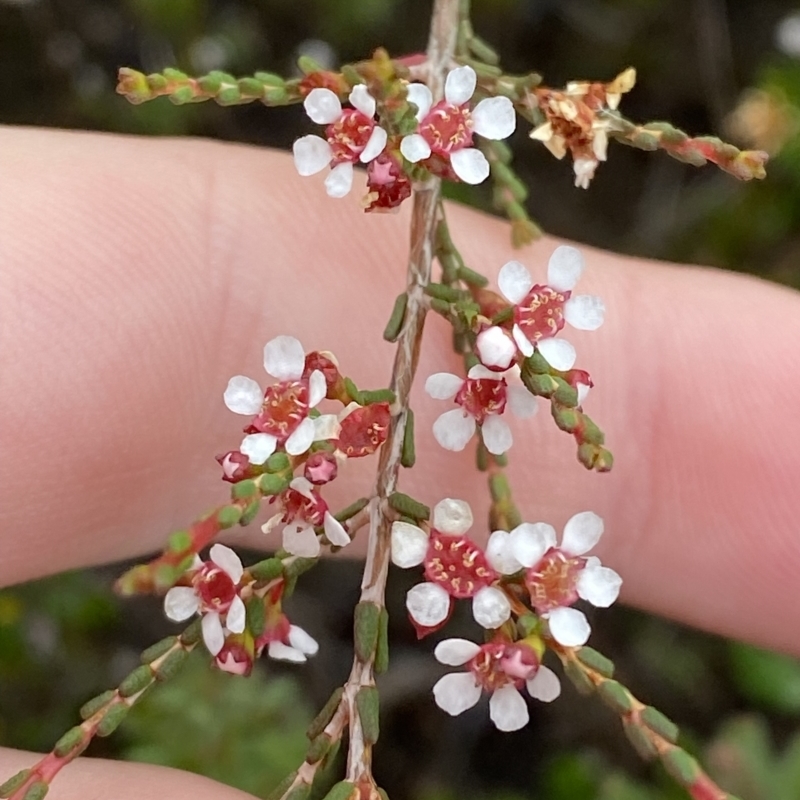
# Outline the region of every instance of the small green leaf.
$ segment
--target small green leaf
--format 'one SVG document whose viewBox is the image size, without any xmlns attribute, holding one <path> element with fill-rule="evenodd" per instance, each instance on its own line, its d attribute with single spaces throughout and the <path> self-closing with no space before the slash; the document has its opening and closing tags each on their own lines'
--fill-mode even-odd
<svg viewBox="0 0 800 800">
<path fill-rule="evenodd" d="M 0 785 L 0 797 L 4 798 L 8 798 L 30 778 L 31 774 L 31 769 L 23 769 Z"/>
<path fill-rule="evenodd" d="M 343 694 L 343 687 L 338 687 L 332 694 L 317 716 L 310 724 L 306 732 L 307 737 L 311 740 L 313 740 L 320 735 L 331 720 L 336 712 L 341 702 Z"/>
<path fill-rule="evenodd" d="M 141 653 L 140 660 L 142 664 L 149 664 L 153 661 L 161 657 L 175 646 L 178 640 L 177 636 L 169 636 L 152 645 Z"/>
<path fill-rule="evenodd" d="M 59 758 L 63 758 L 72 753 L 86 743 L 86 734 L 80 726 L 75 726 L 64 734 L 56 743 L 53 749 L 54 754 Z"/>
<path fill-rule="evenodd" d="M 93 716 L 112 701 L 116 695 L 116 691 L 108 690 L 86 702 L 80 709 L 80 717 L 85 720 Z"/>
<path fill-rule="evenodd" d="M 354 642 L 356 655 L 364 664 L 374 657 L 378 639 L 380 608 L 377 604 L 370 602 L 360 602 L 355 606 L 354 617 Z"/>
<path fill-rule="evenodd" d="M 119 693 L 122 697 L 130 697 L 138 694 L 149 686 L 153 682 L 154 678 L 153 673 L 149 665 L 142 665 L 129 674 L 120 684 L 118 689 Z"/>
<path fill-rule="evenodd" d="M 386 341 L 395 342 L 400 334 L 405 317 L 407 306 L 408 296 L 405 291 L 397 296 L 389 319 L 383 333 L 383 337 Z"/>
<path fill-rule="evenodd" d="M 122 722 L 127 715 L 129 708 L 126 704 L 121 702 L 110 706 L 104 715 L 97 728 L 97 736 L 101 737 L 105 737 L 113 733 Z"/>
<path fill-rule="evenodd" d="M 367 744 L 374 745 L 378 740 L 380 731 L 379 722 L 379 693 L 377 688 L 373 686 L 362 686 L 356 694 L 356 706 L 361 723 L 364 740 Z"/>
</svg>

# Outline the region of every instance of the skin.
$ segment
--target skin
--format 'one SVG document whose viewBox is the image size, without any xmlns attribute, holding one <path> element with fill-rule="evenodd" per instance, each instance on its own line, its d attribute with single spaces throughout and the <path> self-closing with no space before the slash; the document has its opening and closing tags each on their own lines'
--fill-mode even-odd
<svg viewBox="0 0 800 800">
<path fill-rule="evenodd" d="M 403 282 L 410 204 L 395 215 L 361 215 L 359 178 L 351 198 L 333 202 L 315 178 L 300 179 L 287 154 L 196 141 L 139 139 L 23 129 L 0 129 L 0 520 L 0 586 L 63 570 L 138 555 L 160 547 L 167 535 L 227 496 L 213 455 L 237 446 L 245 419 L 225 410 L 221 395 L 231 374 L 248 374 L 266 385 L 260 357 L 265 340 L 282 333 L 295 334 L 308 349 L 331 349 L 357 385 L 374 389 L 387 383 L 394 349 L 379 336 Z M 543 402 L 538 418 L 516 425 L 510 477 L 524 519 L 562 525 L 575 511 L 594 509 L 607 523 L 597 554 L 624 576 L 622 601 L 700 627 L 800 655 L 800 539 L 796 531 L 800 508 L 800 426 L 791 410 L 800 385 L 800 300 L 796 293 L 750 277 L 628 258 L 583 247 L 588 267 L 576 291 L 602 295 L 608 319 L 598 332 L 565 331 L 596 384 L 584 408 L 602 427 L 617 461 L 610 475 L 591 474 L 576 462 L 573 439 L 556 429 Z M 402 477 L 402 489 L 430 504 L 446 496 L 469 498 L 477 520 L 472 533 L 485 539 L 486 489 L 469 456 L 443 452 L 431 437 L 430 425 L 448 405 L 425 397 L 416 392 L 418 468 Z M 161 793 L 173 798 L 242 797 L 199 778 L 150 767 L 85 760 L 57 779 L 60 799 L 107 795 L 107 784 L 121 800 Z M 555 240 L 547 238 L 519 253 L 511 250 L 506 223 L 454 206 L 448 212 L 452 233 L 468 264 L 494 278 L 502 263 L 516 256 L 542 281 Z M 418 385 L 433 371 L 458 371 L 445 323 L 429 316 Z M 335 509 L 369 491 L 373 462 L 367 459 L 344 470 L 326 495 Z M 0 751 L 0 776 L 33 763 L 31 755 Z M 255 528 L 229 536 L 228 542 L 275 546 Z"/>
</svg>

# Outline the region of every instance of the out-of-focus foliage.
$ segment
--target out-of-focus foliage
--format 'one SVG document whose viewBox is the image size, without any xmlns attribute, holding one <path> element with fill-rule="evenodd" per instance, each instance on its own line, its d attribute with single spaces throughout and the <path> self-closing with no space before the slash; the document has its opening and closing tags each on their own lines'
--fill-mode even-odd
<svg viewBox="0 0 800 800">
<path fill-rule="evenodd" d="M 126 723 L 122 756 L 129 759 L 179 768 L 202 774 L 264 798 L 277 784 L 302 761 L 308 744 L 304 731 L 311 719 L 308 705 L 296 681 L 286 676 L 265 675 L 265 670 L 257 670 L 246 680 L 210 670 L 202 655 L 193 657 L 178 679 L 154 692 L 133 711 Z"/>
</svg>

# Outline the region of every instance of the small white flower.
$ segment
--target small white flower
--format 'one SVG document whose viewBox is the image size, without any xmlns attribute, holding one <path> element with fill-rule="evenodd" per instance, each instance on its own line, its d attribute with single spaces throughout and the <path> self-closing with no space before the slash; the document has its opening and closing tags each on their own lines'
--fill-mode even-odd
<svg viewBox="0 0 800 800">
<path fill-rule="evenodd" d="M 214 544 L 210 550 L 208 563 L 196 558 L 191 586 L 174 586 L 165 594 L 164 607 L 166 616 L 173 621 L 184 621 L 195 614 L 202 614 L 201 628 L 204 641 L 210 653 L 215 656 L 222 650 L 227 632 L 240 634 L 245 630 L 246 610 L 237 588 L 243 574 L 243 567 L 240 559 L 231 549 L 221 544 Z"/>
<path fill-rule="evenodd" d="M 466 380 L 449 373 L 435 373 L 428 378 L 425 385 L 426 392 L 437 400 L 454 398 L 459 407 L 443 413 L 433 424 L 434 437 L 443 448 L 457 452 L 463 450 L 479 426 L 484 444 L 490 453 L 498 455 L 507 451 L 513 442 L 512 432 L 506 421 L 501 417 L 507 405 L 515 416 L 525 419 L 535 414 L 538 408 L 536 399 L 522 386 L 508 386 L 504 374 L 490 370 L 480 364 L 470 368 Z"/>
<path fill-rule="evenodd" d="M 349 193 L 353 180 L 353 163 L 367 164 L 379 156 L 385 148 L 388 136 L 386 130 L 375 123 L 376 102 L 362 83 L 353 88 L 348 98 L 353 109 L 343 109 L 337 94 L 326 88 L 316 88 L 311 90 L 304 100 L 304 108 L 314 123 L 327 126 L 325 138 L 314 135 L 308 135 L 296 140 L 293 146 L 295 165 L 299 174 L 303 176 L 313 175 L 330 166 L 331 170 L 325 181 L 327 195 L 336 198 L 343 197 Z"/>
<path fill-rule="evenodd" d="M 548 263 L 548 282 L 546 286 L 536 285 L 527 268 L 518 261 L 507 262 L 500 270 L 498 284 L 501 293 L 514 307 L 513 339 L 523 356 L 530 357 L 536 348 L 552 367 L 560 371 L 568 371 L 574 366 L 576 355 L 574 347 L 565 339 L 556 337 L 565 322 L 580 330 L 596 330 L 604 321 L 605 306 L 599 297 L 587 295 L 570 295 L 584 268 L 583 256 L 577 248 L 565 245 L 555 248 Z M 491 342 L 500 341 L 500 335 L 493 332 Z M 486 346 L 490 359 L 493 353 L 492 346 Z M 490 334 L 484 333 L 488 342 Z"/>
<path fill-rule="evenodd" d="M 538 663 L 538 659 L 528 650 L 529 657 L 534 660 L 521 674 L 516 668 L 519 660 L 505 655 L 516 651 L 517 657 L 522 649 L 519 645 L 489 644 L 481 646 L 464 639 L 447 639 L 437 645 L 434 654 L 440 663 L 450 666 L 468 665 L 468 671 L 448 674 L 439 679 L 433 688 L 435 702 L 443 710 L 454 717 L 476 705 L 485 689 L 491 693 L 489 704 L 490 718 L 500 731 L 513 731 L 522 728 L 529 720 L 527 704 L 517 687 L 524 685 L 532 697 L 548 703 L 560 695 L 560 680 L 550 669 Z"/>
<path fill-rule="evenodd" d="M 256 381 L 241 375 L 231 378 L 224 393 L 224 404 L 234 413 L 250 416 L 257 415 L 252 425 L 258 430 L 244 437 L 240 449 L 252 464 L 261 465 L 267 461 L 279 444 L 283 444 L 289 455 L 300 455 L 306 452 L 313 442 L 326 438 L 331 428 L 326 417 L 324 423 L 317 423 L 307 415 L 309 410 L 319 404 L 326 394 L 327 387 L 324 375 L 320 370 L 314 370 L 308 378 L 307 387 L 302 384 L 305 367 L 305 352 L 301 343 L 294 337 L 283 335 L 270 340 L 264 347 L 264 367 L 267 373 L 279 381 L 264 392 Z M 306 392 L 305 402 L 298 395 L 298 386 Z M 279 413 L 273 414 L 272 407 L 277 408 Z"/>
<path fill-rule="evenodd" d="M 497 140 L 504 139 L 512 134 L 516 126 L 516 117 L 512 102 L 507 97 L 494 97 L 481 100 L 471 111 L 468 105 L 475 91 L 477 80 L 475 71 L 470 66 L 461 66 L 450 71 L 446 79 L 444 99 L 434 105 L 430 90 L 423 84 L 413 83 L 408 86 L 408 101 L 417 105 L 418 132 L 403 136 L 400 147 L 401 153 L 410 163 L 417 163 L 435 154 L 448 159 L 456 175 L 465 183 L 478 184 L 486 179 L 490 172 L 489 164 L 482 152 L 472 146 L 472 132 L 488 139 Z"/>
<path fill-rule="evenodd" d="M 590 626 L 584 614 L 571 606 L 579 597 L 598 607 L 608 607 L 617 599 L 622 581 L 617 572 L 603 565 L 596 557 L 582 557 L 598 543 L 603 531 L 603 520 L 593 512 L 588 511 L 575 514 L 565 525 L 561 545 L 557 546 L 555 528 L 545 523 L 524 523 L 512 530 L 506 538 L 498 540 L 490 560 L 496 570 L 503 564 L 513 568 L 515 562 L 527 570 L 525 581 L 530 592 L 533 607 L 548 623 L 552 636 L 561 644 L 567 646 L 579 646 L 585 644 L 590 634 Z"/>
</svg>

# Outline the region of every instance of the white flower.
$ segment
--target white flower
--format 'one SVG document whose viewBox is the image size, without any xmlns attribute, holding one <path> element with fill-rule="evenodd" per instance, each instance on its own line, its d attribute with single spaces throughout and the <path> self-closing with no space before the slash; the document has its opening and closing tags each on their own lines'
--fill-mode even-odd
<svg viewBox="0 0 800 800">
<path fill-rule="evenodd" d="M 468 105 L 475 91 L 477 80 L 475 71 L 470 66 L 461 66 L 450 71 L 446 79 L 444 99 L 434 105 L 430 90 L 424 84 L 413 83 L 408 86 L 408 100 L 417 106 L 418 132 L 403 136 L 400 147 L 403 156 L 412 163 L 417 163 L 435 154 L 448 159 L 456 175 L 465 183 L 479 184 L 489 176 L 490 166 L 481 151 L 471 146 L 473 132 L 486 138 L 494 140 L 504 139 L 512 134 L 517 123 L 512 102 L 507 97 L 494 97 L 481 100 L 471 111 Z"/>
<path fill-rule="evenodd" d="M 519 689 L 524 685 L 531 697 L 549 703 L 560 695 L 560 680 L 550 669 L 540 664 L 534 654 L 530 652 L 530 663 L 520 671 L 519 650 L 528 649 L 517 644 L 507 645 L 500 643 L 481 646 L 464 639 L 448 639 L 439 643 L 434 652 L 438 661 L 449 666 L 469 665 L 469 671 L 448 674 L 439 679 L 433 688 L 435 703 L 453 717 L 476 705 L 485 689 L 490 692 L 490 718 L 500 731 L 513 731 L 522 728 L 529 720 L 527 705 Z"/>
<path fill-rule="evenodd" d="M 288 643 L 276 640 L 269 642 L 267 650 L 269 656 L 274 659 L 296 663 L 302 663 L 306 661 L 308 656 L 316 655 L 319 649 L 318 643 L 304 630 L 298 626 L 290 625 L 288 636 Z"/>
<path fill-rule="evenodd" d="M 295 165 L 299 174 L 303 176 L 313 175 L 330 166 L 331 170 L 325 181 L 326 191 L 329 196 L 337 198 L 347 195 L 352 187 L 354 162 L 366 164 L 378 157 L 384 150 L 387 140 L 387 132 L 375 122 L 376 102 L 362 83 L 352 89 L 348 99 L 353 109 L 343 109 L 337 95 L 327 88 L 316 88 L 311 90 L 304 100 L 304 106 L 309 116 L 315 123 L 327 126 L 325 138 L 314 135 L 307 135 L 295 141 L 293 148 Z"/>
<path fill-rule="evenodd" d="M 499 270 L 498 285 L 501 293 L 514 307 L 514 323 L 512 334 L 518 348 L 525 357 L 530 357 L 536 348 L 553 368 L 560 371 L 569 371 L 574 365 L 577 356 L 574 347 L 563 338 L 555 338 L 566 322 L 578 330 L 596 330 L 604 320 L 605 306 L 599 297 L 588 295 L 570 295 L 584 268 L 583 256 L 577 248 L 564 245 L 556 248 L 549 259 L 547 285 L 537 285 L 525 266 L 517 261 L 509 261 Z M 499 334 L 493 334 L 492 342 L 499 341 Z M 493 347 L 485 346 L 486 350 L 493 354 Z"/>
<path fill-rule="evenodd" d="M 435 373 L 428 378 L 425 385 L 426 392 L 435 399 L 449 399 L 454 397 L 459 407 L 443 413 L 433 424 L 434 437 L 443 448 L 453 451 L 462 451 L 475 433 L 476 427 L 480 427 L 484 444 L 490 453 L 499 455 L 507 451 L 513 442 L 512 433 L 506 421 L 501 417 L 507 404 L 516 417 L 524 419 L 533 415 L 538 409 L 536 398 L 521 386 L 508 386 L 503 373 L 494 372 L 481 365 L 471 367 L 466 379 L 449 373 Z"/>
<path fill-rule="evenodd" d="M 272 339 L 265 345 L 263 360 L 265 371 L 279 381 L 263 392 L 256 381 L 240 375 L 231 378 L 224 393 L 224 404 L 235 413 L 250 416 L 257 415 L 250 426 L 253 431 L 243 438 L 240 450 L 254 464 L 263 465 L 279 444 L 283 444 L 288 455 L 299 455 L 306 452 L 313 442 L 326 437 L 327 427 L 307 415 L 325 397 L 327 390 L 324 374 L 319 370 L 313 370 L 307 380 L 303 378 L 305 367 L 305 352 L 301 343 L 295 337 L 283 335 Z M 330 415 L 321 415 L 325 422 Z"/>
<path fill-rule="evenodd" d="M 278 513 L 261 526 L 264 533 L 270 533 L 282 520 L 285 524 L 282 535 L 282 547 L 289 553 L 298 557 L 315 558 L 320 554 L 321 546 L 315 528 L 322 524 L 326 537 L 332 546 L 344 547 L 352 541 L 345 528 L 330 512 L 327 504 L 316 487 L 306 477 L 295 477 L 281 499 L 284 508 L 292 508 L 284 514 Z"/>
<path fill-rule="evenodd" d="M 446 620 L 450 613 L 453 598 L 472 598 L 473 617 L 482 626 L 488 629 L 498 628 L 510 617 L 511 609 L 509 599 L 502 590 L 489 584 L 497 578 L 480 549 L 465 535 L 473 521 L 471 509 L 466 502 L 447 498 L 439 502 L 433 509 L 431 535 L 418 526 L 401 521 L 394 521 L 391 531 L 391 559 L 394 564 L 402 568 L 411 568 L 425 564 L 427 580 L 415 586 L 407 593 L 406 604 L 411 619 L 421 629 L 435 628 Z"/>
<path fill-rule="evenodd" d="M 214 544 L 209 551 L 210 561 L 206 563 L 196 558 L 194 567 L 195 571 L 191 586 L 173 586 L 166 594 L 164 601 L 165 616 L 174 621 L 183 621 L 198 613 L 202 615 L 201 623 L 203 639 L 210 653 L 215 656 L 222 650 L 227 632 L 242 633 L 245 628 L 246 615 L 244 603 L 238 593 L 238 586 L 243 574 L 243 567 L 240 559 L 231 549 L 221 544 Z"/>
<path fill-rule="evenodd" d="M 579 597 L 597 607 L 608 607 L 618 598 L 622 578 L 612 569 L 603 566 L 597 557 L 582 557 L 597 544 L 603 532 L 603 521 L 597 514 L 587 511 L 574 515 L 565 526 L 560 546 L 557 546 L 555 528 L 545 523 L 524 523 L 516 527 L 503 540 L 499 536 L 496 548 L 488 557 L 496 570 L 503 566 L 514 571 L 517 564 L 526 569 L 525 583 L 530 593 L 532 606 L 548 623 L 551 635 L 563 646 L 579 646 L 585 644 L 590 634 L 590 626 L 584 614 L 571 606 Z"/>
</svg>

